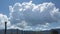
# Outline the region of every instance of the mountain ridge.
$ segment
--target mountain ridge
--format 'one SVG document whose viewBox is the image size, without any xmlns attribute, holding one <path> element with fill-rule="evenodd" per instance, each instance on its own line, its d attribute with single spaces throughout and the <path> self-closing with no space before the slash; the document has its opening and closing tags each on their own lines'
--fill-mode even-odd
<svg viewBox="0 0 60 34">
<path fill-rule="evenodd" d="M 41 31 L 25 31 L 17 29 L 7 29 L 7 32 L 5 33 L 10 34 L 50 34 L 52 30 L 54 30 L 58 31 L 59 34 L 60 34 L 59 31 L 60 33 L 60 29 L 54 29 Z M 5 32 L 5 30 L 3 28 L 1 31 L 0 29 L 0 34 L 4 34 Z"/>
</svg>

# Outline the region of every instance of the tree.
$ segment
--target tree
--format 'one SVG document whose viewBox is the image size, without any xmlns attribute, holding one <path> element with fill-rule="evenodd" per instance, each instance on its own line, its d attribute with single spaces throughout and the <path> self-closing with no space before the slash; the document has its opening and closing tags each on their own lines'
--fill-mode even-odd
<svg viewBox="0 0 60 34">
<path fill-rule="evenodd" d="M 58 34 L 58 31 L 54 30 L 53 31 L 52 29 L 51 34 Z"/>
</svg>

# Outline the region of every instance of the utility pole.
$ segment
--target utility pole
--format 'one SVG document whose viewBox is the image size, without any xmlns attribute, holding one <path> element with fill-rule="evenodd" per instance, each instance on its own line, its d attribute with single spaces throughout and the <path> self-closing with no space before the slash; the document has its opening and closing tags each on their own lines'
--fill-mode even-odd
<svg viewBox="0 0 60 34">
<path fill-rule="evenodd" d="M 12 29 L 10 34 L 14 34 L 13 33 Z"/>
<path fill-rule="evenodd" d="M 18 28 L 17 30 L 17 34 L 18 34 Z"/>
<path fill-rule="evenodd" d="M 7 22 L 5 22 L 5 34 L 6 34 L 7 30 Z"/>
</svg>

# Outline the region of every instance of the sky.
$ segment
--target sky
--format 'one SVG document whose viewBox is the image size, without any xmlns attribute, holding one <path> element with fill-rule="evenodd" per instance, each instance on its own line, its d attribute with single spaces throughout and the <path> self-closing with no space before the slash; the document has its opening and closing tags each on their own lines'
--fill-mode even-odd
<svg viewBox="0 0 60 34">
<path fill-rule="evenodd" d="M 7 25 L 8 29 L 14 29 L 27 30 L 39 31 L 42 30 L 48 30 L 58 28 L 60 28 L 60 22 L 59 24 L 60 20 L 60 3 L 59 5 L 60 1 L 60 0 L 0 0 L 0 29 L 4 29 L 4 22 L 7 21 L 8 22 Z"/>
</svg>

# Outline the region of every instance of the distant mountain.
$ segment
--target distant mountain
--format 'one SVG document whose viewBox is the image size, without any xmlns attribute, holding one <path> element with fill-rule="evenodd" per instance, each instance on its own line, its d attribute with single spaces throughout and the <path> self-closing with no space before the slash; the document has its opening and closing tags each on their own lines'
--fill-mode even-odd
<svg viewBox="0 0 60 34">
<path fill-rule="evenodd" d="M 50 32 L 54 30 L 58 31 L 59 34 L 60 34 L 60 29 L 54 29 L 42 31 L 25 31 L 17 29 L 8 29 L 7 32 L 7 34 L 48 34 L 52 33 Z M 5 34 L 5 30 L 3 28 L 1 31 L 0 29 L 0 34 Z"/>
</svg>

